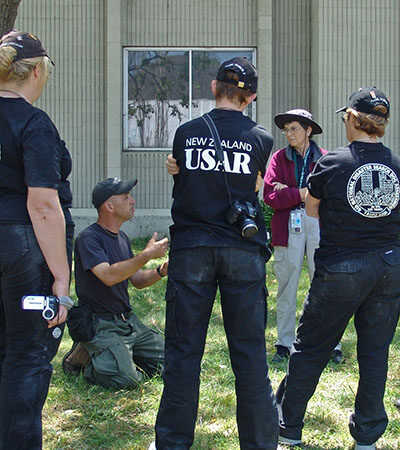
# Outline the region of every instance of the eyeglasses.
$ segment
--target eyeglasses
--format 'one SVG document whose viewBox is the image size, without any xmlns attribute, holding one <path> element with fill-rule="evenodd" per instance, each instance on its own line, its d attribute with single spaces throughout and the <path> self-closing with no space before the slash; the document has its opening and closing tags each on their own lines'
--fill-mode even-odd
<svg viewBox="0 0 400 450">
<path fill-rule="evenodd" d="M 285 128 L 282 130 L 282 134 L 287 135 L 290 133 L 290 134 L 294 134 L 298 132 L 298 131 L 303 128 L 298 126 L 294 126 L 289 128 Z"/>
</svg>

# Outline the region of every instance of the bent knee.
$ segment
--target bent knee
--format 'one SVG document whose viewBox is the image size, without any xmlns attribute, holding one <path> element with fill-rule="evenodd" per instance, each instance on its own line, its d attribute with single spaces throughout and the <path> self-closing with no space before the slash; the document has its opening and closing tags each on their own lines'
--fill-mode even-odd
<svg viewBox="0 0 400 450">
<path fill-rule="evenodd" d="M 102 373 L 97 371 L 91 370 L 85 370 L 85 377 L 91 382 L 97 385 L 112 389 L 130 389 L 135 388 L 142 379 L 142 375 L 140 372 L 132 373 L 127 373 L 121 372 L 112 374 L 108 373 Z"/>
</svg>

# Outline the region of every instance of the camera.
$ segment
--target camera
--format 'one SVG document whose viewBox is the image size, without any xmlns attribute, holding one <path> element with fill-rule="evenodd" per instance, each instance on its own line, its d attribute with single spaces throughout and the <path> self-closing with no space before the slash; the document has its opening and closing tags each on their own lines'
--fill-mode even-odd
<svg viewBox="0 0 400 450">
<path fill-rule="evenodd" d="M 229 224 L 236 224 L 238 227 L 243 237 L 250 238 L 254 236 L 258 231 L 258 227 L 254 220 L 257 214 L 257 210 L 250 202 L 246 202 L 242 205 L 239 201 L 235 200 L 230 208 L 226 214 L 226 218 Z"/>
<path fill-rule="evenodd" d="M 55 316 L 57 314 L 59 301 L 57 297 L 53 296 L 31 295 L 27 295 L 22 297 L 21 302 L 22 309 L 27 310 L 42 310 L 42 315 L 45 320 L 52 320 Z"/>
</svg>

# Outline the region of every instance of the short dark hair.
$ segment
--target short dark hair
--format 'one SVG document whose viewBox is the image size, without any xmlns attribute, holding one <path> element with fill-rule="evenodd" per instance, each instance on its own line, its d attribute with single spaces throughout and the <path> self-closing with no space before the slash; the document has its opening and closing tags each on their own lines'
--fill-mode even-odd
<svg viewBox="0 0 400 450">
<path fill-rule="evenodd" d="M 248 101 L 248 97 L 254 94 L 247 90 L 238 87 L 232 84 L 216 80 L 216 92 L 215 96 L 217 100 L 223 97 L 227 98 L 233 103 L 239 106 Z M 228 70 L 226 73 L 226 77 L 234 80 L 239 81 L 238 75 L 233 71 Z"/>
</svg>

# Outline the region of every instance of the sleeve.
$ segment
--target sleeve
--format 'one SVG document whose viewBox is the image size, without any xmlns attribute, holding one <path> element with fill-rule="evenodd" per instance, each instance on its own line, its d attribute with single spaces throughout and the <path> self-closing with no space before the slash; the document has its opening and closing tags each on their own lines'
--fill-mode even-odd
<svg viewBox="0 0 400 450">
<path fill-rule="evenodd" d="M 313 197 L 321 200 L 323 195 L 324 188 L 328 178 L 330 177 L 329 173 L 333 174 L 335 169 L 335 165 L 331 163 L 334 162 L 334 152 L 330 152 L 322 156 L 317 162 L 312 172 L 308 175 L 307 182 L 307 186 L 308 190 Z"/>
<path fill-rule="evenodd" d="M 61 178 L 61 171 L 62 147 L 60 144 L 61 140 L 55 127 L 48 116 L 37 115 L 32 120 L 24 133 L 23 140 L 23 152 L 24 176 L 25 184 L 30 187 L 41 187 L 58 189 Z"/>
<path fill-rule="evenodd" d="M 325 182 L 325 172 L 320 160 L 324 158 L 323 156 L 316 164 L 313 170 L 309 175 L 307 179 L 307 187 L 310 193 L 313 197 L 317 199 L 321 199 L 323 194 L 323 189 Z"/>
<path fill-rule="evenodd" d="M 266 136 L 265 136 L 262 148 L 263 148 L 262 156 L 258 161 L 259 166 L 258 170 L 261 172 L 261 176 L 264 177 L 265 176 L 267 163 L 273 146 L 273 139 L 272 135 L 266 132 Z"/>
<path fill-rule="evenodd" d="M 181 143 L 182 139 L 181 137 L 182 133 L 181 128 L 180 126 L 176 131 L 174 138 L 172 152 L 174 158 L 178 160 L 179 160 L 179 158 L 182 153 L 182 147 Z"/>
<path fill-rule="evenodd" d="M 79 236 L 76 242 L 76 250 L 78 250 L 81 260 L 83 268 L 86 271 L 91 269 L 101 263 L 110 261 L 105 251 L 104 246 L 99 237 L 95 235 L 86 233 L 86 234 Z"/>
<path fill-rule="evenodd" d="M 297 205 L 301 202 L 299 190 L 297 187 L 290 187 L 274 191 L 274 183 L 277 182 L 287 185 L 289 181 L 285 177 L 285 171 L 282 163 L 279 162 L 280 160 L 279 156 L 281 151 L 277 151 L 272 157 L 264 178 L 264 190 L 263 192 L 264 202 L 275 210 L 280 209 L 287 209 Z"/>
</svg>

